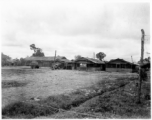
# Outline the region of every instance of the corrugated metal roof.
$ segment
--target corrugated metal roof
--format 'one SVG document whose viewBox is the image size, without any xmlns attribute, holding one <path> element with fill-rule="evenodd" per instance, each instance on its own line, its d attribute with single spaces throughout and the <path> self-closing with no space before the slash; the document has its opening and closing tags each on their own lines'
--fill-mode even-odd
<svg viewBox="0 0 152 120">
<path fill-rule="evenodd" d="M 67 59 L 57 59 L 57 61 L 66 62 L 66 63 L 70 63 L 71 61 Z"/>
<path fill-rule="evenodd" d="M 101 64 L 105 64 L 105 62 L 97 59 L 89 58 L 85 58 L 88 60 L 94 63 Z"/>
<path fill-rule="evenodd" d="M 29 57 L 25 58 L 25 60 L 30 61 L 54 61 L 54 57 L 52 56 L 50 57 Z M 66 62 L 71 62 L 71 61 L 67 59 L 63 59 L 61 56 L 57 56 L 55 60 L 57 61 Z"/>
<path fill-rule="evenodd" d="M 54 61 L 54 57 L 28 57 L 26 58 L 25 59 L 25 60 L 30 61 L 35 61 L 33 60 L 38 61 Z"/>
<path fill-rule="evenodd" d="M 90 58 L 86 57 L 82 57 L 78 59 L 74 62 L 81 60 L 85 60 L 90 61 L 97 64 L 105 64 L 105 62 L 103 61 L 99 61 L 101 60 Z"/>
<path fill-rule="evenodd" d="M 120 61 L 131 64 L 135 65 L 139 65 L 138 64 L 132 63 L 123 59 L 118 58 L 116 59 L 112 59 L 107 63 L 113 62 L 118 60 L 119 61 Z"/>
</svg>

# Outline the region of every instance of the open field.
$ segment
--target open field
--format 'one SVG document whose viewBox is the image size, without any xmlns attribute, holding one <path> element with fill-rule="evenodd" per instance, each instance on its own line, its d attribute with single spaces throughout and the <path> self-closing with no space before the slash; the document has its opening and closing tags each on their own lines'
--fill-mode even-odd
<svg viewBox="0 0 152 120">
<path fill-rule="evenodd" d="M 92 72 L 65 70 L 56 70 L 52 71 L 51 69 L 47 68 L 35 69 L 31 69 L 27 67 L 12 67 L 10 68 L 2 68 L 2 99 L 3 115 L 18 116 L 15 118 L 31 118 L 35 117 L 42 118 L 90 118 L 97 115 L 97 118 L 111 118 L 109 117 L 121 118 L 122 114 L 125 117 L 131 116 L 134 118 L 141 118 L 143 115 L 143 118 L 150 118 L 150 105 L 149 101 L 144 101 L 141 106 L 136 105 L 136 95 L 137 91 L 136 87 L 137 79 L 137 74 L 129 73 L 123 73 L 97 72 Z M 89 114 L 93 114 L 93 116 L 84 115 L 88 113 Z M 76 114 L 79 112 L 84 113 L 84 114 Z"/>
<path fill-rule="evenodd" d="M 17 67 L 13 67 L 9 68 L 3 68 L 2 71 L 2 88 L 3 86 L 2 93 L 2 105 L 3 107 L 9 103 L 14 102 L 20 100 L 29 99 L 34 97 L 45 98 L 49 96 L 71 92 L 74 90 L 81 88 L 90 86 L 96 83 L 101 80 L 108 75 L 110 75 L 109 73 L 93 72 L 74 71 L 68 70 L 57 70 L 53 71 L 49 68 L 33 69 L 28 68 L 30 67 L 21 67 L 15 68 Z M 15 87 L 17 86 L 8 86 L 9 82 L 10 84 L 12 83 L 13 84 L 15 82 L 19 84 L 19 83 L 24 85 L 25 86 L 21 86 Z"/>
</svg>

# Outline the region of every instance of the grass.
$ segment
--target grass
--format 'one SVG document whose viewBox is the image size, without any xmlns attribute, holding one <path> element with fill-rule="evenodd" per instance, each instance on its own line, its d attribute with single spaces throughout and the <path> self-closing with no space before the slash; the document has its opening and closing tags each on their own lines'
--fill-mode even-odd
<svg viewBox="0 0 152 120">
<path fill-rule="evenodd" d="M 137 94 L 134 93 L 137 93 L 137 87 L 135 87 L 137 81 L 130 81 L 128 84 L 123 87 L 118 87 L 120 88 L 110 91 L 108 91 L 87 101 L 83 104 L 82 104 L 77 108 L 74 110 L 81 112 L 90 113 L 90 112 L 94 114 L 95 113 L 102 114 L 102 117 L 100 118 L 133 118 L 149 118 L 151 117 L 150 112 L 150 101 L 146 99 L 145 99 L 144 95 L 145 95 L 151 91 L 148 91 L 143 93 L 142 91 L 142 95 L 141 104 L 137 104 Z M 149 85 L 147 86 L 144 82 L 143 85 L 143 91 L 147 89 L 149 90 Z"/>
<path fill-rule="evenodd" d="M 22 87 L 27 85 L 27 83 L 23 82 L 14 81 L 10 81 L 6 80 L 7 81 L 2 81 L 2 88 L 16 87 Z"/>
<path fill-rule="evenodd" d="M 142 109 L 142 108 L 144 105 L 144 103 L 138 105 L 136 104 L 136 100 L 137 100 L 135 96 L 126 95 L 128 94 L 121 92 L 124 90 L 122 89 L 118 89 L 118 90 L 113 92 L 107 93 L 104 95 L 100 96 L 99 101 L 98 107 L 95 107 L 95 112 L 100 112 L 104 113 L 107 112 L 116 114 L 122 116 L 126 116 L 126 118 L 131 117 L 133 115 L 140 116 L 138 115 L 145 117 L 143 116 L 148 116 L 148 111 Z"/>
<path fill-rule="evenodd" d="M 94 114 L 103 114 L 102 118 L 103 117 L 107 118 L 111 117 L 134 118 L 140 117 L 141 118 L 150 118 L 150 103 L 142 97 L 142 104 L 138 105 L 136 103 L 136 95 L 131 93 L 136 93 L 136 86 L 135 88 L 137 78 L 125 77 L 120 77 L 115 80 L 110 81 L 106 79 L 93 86 L 86 88 L 77 90 L 69 94 L 64 94 L 55 96 L 51 96 L 45 99 L 39 100 L 41 101 L 23 102 L 18 102 L 11 104 L 7 106 L 2 110 L 2 114 L 3 116 L 7 116 L 12 118 L 16 117 L 17 118 L 21 117 L 22 118 L 34 118 L 40 116 L 48 116 L 58 113 L 59 117 L 60 113 L 59 109 L 63 109 L 68 111 L 73 110 L 77 112 L 86 113 L 90 112 Z M 74 116 L 71 115 L 71 113 L 65 113 L 67 119 L 71 116 L 73 118 L 78 118 L 78 115 L 73 114 Z M 61 112 L 63 119 L 65 116 Z M 80 118 L 87 117 L 85 116 L 80 116 Z M 130 91 L 128 93 L 128 87 Z M 146 85 L 145 88 L 147 88 Z"/>
<path fill-rule="evenodd" d="M 45 116 L 53 114 L 57 112 L 58 112 L 58 110 L 48 107 L 50 106 L 43 105 L 43 106 L 39 104 L 27 103 L 21 102 L 17 102 L 12 104 L 11 104 L 6 107 L 2 110 L 2 115 L 7 116 L 14 118 L 19 118 L 17 117 L 22 116 L 22 118 L 33 118 L 37 116 Z"/>
</svg>

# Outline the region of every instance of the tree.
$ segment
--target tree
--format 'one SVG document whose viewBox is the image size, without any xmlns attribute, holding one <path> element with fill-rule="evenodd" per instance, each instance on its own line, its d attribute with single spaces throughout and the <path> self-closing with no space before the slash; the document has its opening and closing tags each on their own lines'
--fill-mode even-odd
<svg viewBox="0 0 152 120">
<path fill-rule="evenodd" d="M 26 64 L 26 60 L 24 58 L 20 58 L 20 62 L 21 66 L 24 66 Z"/>
<path fill-rule="evenodd" d="M 143 64 L 148 63 L 150 63 L 150 57 L 143 59 Z M 141 64 L 141 61 L 139 59 L 138 64 Z"/>
<path fill-rule="evenodd" d="M 96 54 L 96 57 L 100 60 L 102 61 L 104 58 L 105 56 L 106 58 L 106 54 L 102 52 L 100 52 Z"/>
<path fill-rule="evenodd" d="M 63 56 L 63 57 L 60 58 L 62 59 L 67 59 L 67 58 Z"/>
<path fill-rule="evenodd" d="M 34 52 L 32 56 L 37 57 L 41 57 L 45 56 L 44 53 L 43 53 L 41 48 L 38 48 L 34 45 L 36 44 L 31 44 L 30 47 L 31 50 L 34 50 Z"/>
<path fill-rule="evenodd" d="M 82 57 L 81 55 L 76 55 L 75 57 L 75 61 L 76 60 Z"/>
<path fill-rule="evenodd" d="M 9 65 L 10 62 L 9 62 L 11 59 L 12 58 L 2 53 L 1 54 L 1 60 L 2 64 L 1 62 L 2 66 Z"/>
<path fill-rule="evenodd" d="M 20 60 L 18 58 L 16 58 L 14 59 L 13 60 L 15 66 L 20 66 L 21 64 Z"/>
</svg>

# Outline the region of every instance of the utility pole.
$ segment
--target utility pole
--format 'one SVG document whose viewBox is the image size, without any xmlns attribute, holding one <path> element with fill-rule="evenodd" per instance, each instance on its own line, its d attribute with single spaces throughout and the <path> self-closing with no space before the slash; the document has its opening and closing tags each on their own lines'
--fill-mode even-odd
<svg viewBox="0 0 152 120">
<path fill-rule="evenodd" d="M 134 63 L 133 60 L 132 55 L 131 57 L 132 63 Z"/>
<path fill-rule="evenodd" d="M 56 49 L 55 52 L 54 61 L 55 63 L 56 55 Z"/>
<path fill-rule="evenodd" d="M 56 51 L 55 49 L 54 61 L 51 63 L 50 64 L 51 68 L 54 69 L 55 62 L 56 56 Z"/>
<path fill-rule="evenodd" d="M 142 82 L 141 71 L 141 67 L 143 63 L 144 51 L 144 41 L 145 33 L 143 29 L 141 29 L 142 36 L 141 39 L 141 56 L 139 68 L 139 78 L 138 91 L 138 99 L 137 103 L 141 103 L 141 98 L 140 100 L 141 94 L 141 88 Z"/>
<path fill-rule="evenodd" d="M 132 65 L 131 63 L 132 73 L 133 71 L 133 59 L 131 55 Z"/>
</svg>

